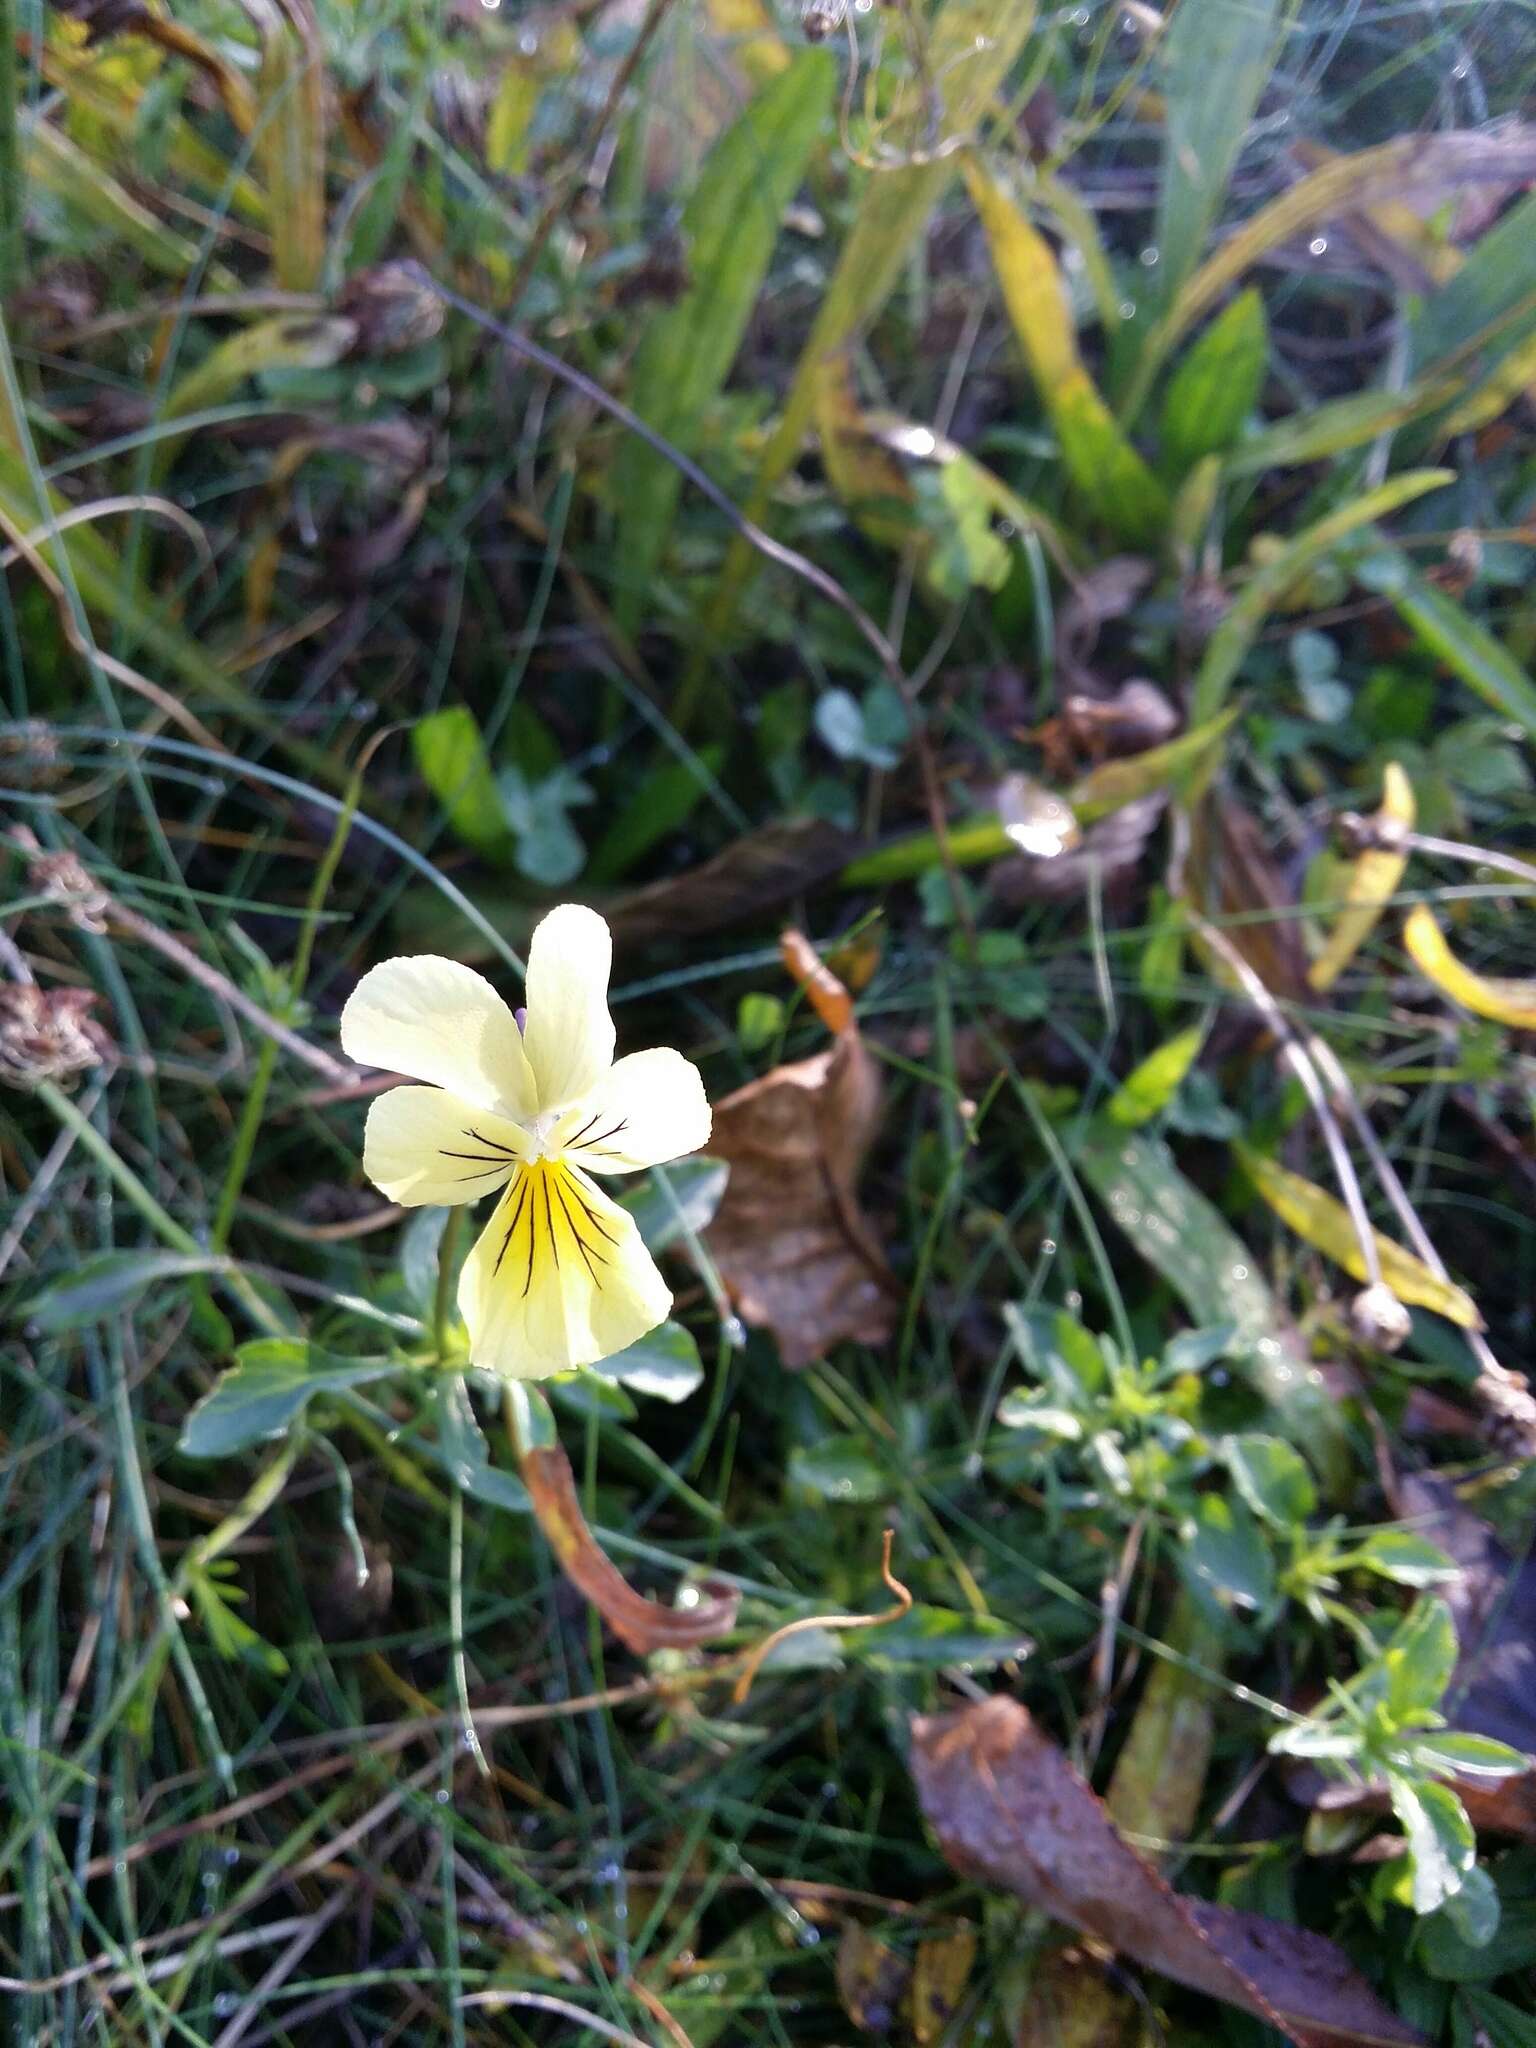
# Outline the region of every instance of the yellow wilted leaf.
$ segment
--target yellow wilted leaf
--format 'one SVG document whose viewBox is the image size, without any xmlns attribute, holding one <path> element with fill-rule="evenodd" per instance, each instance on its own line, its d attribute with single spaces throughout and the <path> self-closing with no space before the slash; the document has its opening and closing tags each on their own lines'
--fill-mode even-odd
<svg viewBox="0 0 1536 2048">
<path fill-rule="evenodd" d="M 1454 955 L 1434 915 L 1421 903 L 1406 917 L 1403 936 L 1406 949 L 1422 973 L 1451 1000 L 1466 1010 L 1518 1029 L 1536 1030 L 1536 980 L 1486 977 L 1477 974 Z"/>
<path fill-rule="evenodd" d="M 909 2022 L 915 2039 L 924 2048 L 946 2037 L 951 2021 L 961 2005 L 977 1952 L 977 1937 L 971 1930 L 963 1928 L 952 1933 L 923 1939 L 916 1951 L 908 1997 Z"/>
<path fill-rule="evenodd" d="M 914 538 L 911 487 L 899 461 L 870 430 L 859 406 L 846 350 L 828 355 L 815 371 L 816 424 L 826 473 L 839 500 L 849 509 L 862 531 L 883 544 L 899 547 Z"/>
<path fill-rule="evenodd" d="M 1294 1234 L 1326 1255 L 1359 1282 L 1371 1280 L 1349 1213 L 1343 1203 L 1316 1185 L 1265 1156 L 1239 1144 L 1233 1147 L 1258 1193 Z M 1400 1301 L 1432 1310 L 1465 1329 L 1482 1329 L 1482 1319 L 1476 1305 L 1462 1289 L 1438 1277 L 1416 1257 L 1380 1233 L 1373 1231 L 1382 1277 Z"/>
<path fill-rule="evenodd" d="M 1003 190 L 976 161 L 967 159 L 964 173 L 986 236 L 1010 319 L 1059 441 L 1064 463 L 1077 487 L 1103 521 L 1128 537 L 1150 544 L 1162 533 L 1170 517 L 1166 493 L 1107 407 L 1081 359 L 1067 295 L 1051 247 Z"/>
<path fill-rule="evenodd" d="M 1382 907 L 1398 888 L 1406 867 L 1407 853 L 1383 845 L 1368 847 L 1353 861 L 1345 891 L 1345 907 L 1340 913 L 1323 950 L 1309 970 L 1309 981 L 1316 990 L 1327 990 L 1355 954 L 1379 918 Z M 1372 821 L 1378 830 L 1387 825 L 1411 830 L 1416 818 L 1416 806 L 1411 781 L 1398 763 L 1388 763 L 1384 769 L 1382 802 Z"/>
</svg>

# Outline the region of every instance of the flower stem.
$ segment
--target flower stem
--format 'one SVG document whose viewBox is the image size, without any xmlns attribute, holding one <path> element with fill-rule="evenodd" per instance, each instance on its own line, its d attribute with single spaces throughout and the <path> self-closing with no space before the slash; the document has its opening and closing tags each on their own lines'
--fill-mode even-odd
<svg viewBox="0 0 1536 2048">
<path fill-rule="evenodd" d="M 432 1330 L 434 1346 L 439 1364 L 446 1364 L 446 1345 L 454 1260 L 463 1210 L 456 1206 L 449 1209 L 439 1246 L 438 1268 L 433 1310 Z"/>
</svg>

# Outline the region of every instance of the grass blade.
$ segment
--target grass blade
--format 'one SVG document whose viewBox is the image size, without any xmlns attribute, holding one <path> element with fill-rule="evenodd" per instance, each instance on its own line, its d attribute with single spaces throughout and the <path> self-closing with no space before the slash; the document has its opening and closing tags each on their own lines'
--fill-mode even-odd
<svg viewBox="0 0 1536 2048">
<path fill-rule="evenodd" d="M 793 196 L 830 108 L 836 72 L 829 51 L 804 50 L 789 68 L 762 91 L 714 146 L 682 217 L 693 282 L 678 303 L 651 321 L 637 354 L 630 402 L 638 415 L 685 453 L 693 453 L 703 434 L 705 414 L 725 383 L 776 245 L 782 212 Z M 621 629 L 632 634 L 644 613 L 654 572 L 665 552 L 682 481 L 676 468 L 636 436 L 622 443 L 613 478 L 619 512 L 616 551 L 625 579 L 614 606 Z"/>
<path fill-rule="evenodd" d="M 1013 327 L 1060 444 L 1063 461 L 1079 492 L 1102 522 L 1131 540 L 1149 546 L 1169 522 L 1169 506 L 1165 492 L 1104 403 L 1079 355 L 1069 304 L 1052 249 L 997 182 L 974 161 L 967 161 L 964 175 L 982 223 Z"/>
</svg>

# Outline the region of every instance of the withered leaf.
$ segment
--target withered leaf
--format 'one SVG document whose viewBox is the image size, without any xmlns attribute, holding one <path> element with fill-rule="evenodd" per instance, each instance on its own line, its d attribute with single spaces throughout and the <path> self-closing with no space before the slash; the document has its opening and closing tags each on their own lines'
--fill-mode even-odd
<svg viewBox="0 0 1536 2048">
<path fill-rule="evenodd" d="M 953 1932 L 921 1940 L 914 1958 L 908 1997 L 908 2021 L 916 2041 L 924 2048 L 944 2038 L 964 1996 L 977 1954 L 977 1936 L 967 1927 Z"/>
<path fill-rule="evenodd" d="M 782 821 L 737 838 L 709 862 L 638 889 L 605 909 L 617 947 L 622 950 L 664 938 L 684 937 L 720 928 L 771 910 L 838 873 L 860 847 L 855 837 L 822 819 L 801 818 Z"/>
<path fill-rule="evenodd" d="M 634 1590 L 598 1546 L 580 1508 L 568 1459 L 558 1446 L 528 1448 L 519 1458 L 519 1471 L 526 1486 L 536 1518 L 562 1572 L 599 1611 L 618 1639 L 639 1655 L 665 1648 L 692 1648 L 726 1633 L 734 1623 L 739 1598 L 734 1591 L 714 1590 L 688 1610 L 665 1608 Z"/>
<path fill-rule="evenodd" d="M 743 1319 L 776 1335 L 785 1366 L 803 1368 L 842 1338 L 873 1345 L 884 1342 L 893 1328 L 898 1290 L 879 1243 L 857 1200 L 856 1180 L 878 1124 L 882 1088 L 840 984 L 817 962 L 813 976 L 803 957 L 811 951 L 799 934 L 786 934 L 786 952 L 799 948 L 795 969 L 823 1018 L 839 1026 L 830 1050 L 778 1068 L 714 1105 L 710 1152 L 731 1164 L 726 1193 L 703 1239 Z"/>
<path fill-rule="evenodd" d="M 1273 861 L 1257 821 L 1233 800 L 1215 791 L 1193 812 L 1186 870 L 1187 890 L 1196 907 L 1217 924 L 1274 996 L 1300 1005 L 1309 999 L 1308 965 L 1301 939 L 1294 894 Z M 1219 980 L 1231 982 L 1231 970 L 1214 958 L 1208 962 Z"/>
<path fill-rule="evenodd" d="M 1144 2038 L 1141 2010 L 1127 1989 L 1112 1982 L 1103 1962 L 1081 1949 L 1069 1948 L 1047 1954 L 1032 1972 L 1028 2000 L 1015 2033 L 1013 2048 L 1135 2048 Z"/>
<path fill-rule="evenodd" d="M 1387 2009 L 1339 1948 L 1320 1935 L 1258 1916 L 1182 1898 L 1122 1839 L 1092 1791 L 1022 1706 L 1002 1695 L 952 1713 L 914 1719 L 910 1763 L 921 1804 L 948 1861 L 963 1874 L 1008 1888 L 1029 1903 L 1160 1973 L 1256 2015 L 1285 2032 L 1301 2048 L 1335 2048 L 1344 2043 L 1411 2044 L 1423 2037 Z"/>
<path fill-rule="evenodd" d="M 892 2029 L 908 1987 L 912 1967 L 908 1961 L 853 1920 L 846 1923 L 837 1949 L 836 1976 L 839 1999 L 849 2018 L 862 2032 L 882 2036 Z"/>
</svg>

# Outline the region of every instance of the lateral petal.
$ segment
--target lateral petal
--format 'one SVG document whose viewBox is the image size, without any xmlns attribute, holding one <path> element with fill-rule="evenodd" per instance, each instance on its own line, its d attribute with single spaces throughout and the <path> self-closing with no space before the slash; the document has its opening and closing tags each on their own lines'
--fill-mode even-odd
<svg viewBox="0 0 1536 2048">
<path fill-rule="evenodd" d="M 551 1143 L 587 1172 L 628 1173 L 678 1158 L 704 1147 L 710 1135 L 711 1114 L 700 1071 L 681 1054 L 667 1047 L 633 1053 L 616 1062 L 593 1090 L 552 1132 Z"/>
<path fill-rule="evenodd" d="M 528 1149 L 527 1135 L 516 1125 L 437 1087 L 406 1085 L 391 1090 L 371 1103 L 366 1123 L 363 1159 L 365 1173 L 391 1200 L 409 1206 L 469 1203 L 503 1185 Z"/>
<path fill-rule="evenodd" d="M 481 1110 L 498 1110 L 509 1116 L 531 1115 L 536 1108 L 534 1083 L 520 1033 L 512 1011 L 484 976 L 457 962 L 431 954 L 391 959 L 371 969 L 358 984 L 341 1013 L 340 1032 L 343 1049 L 353 1059 L 447 1089 Z"/>
</svg>

